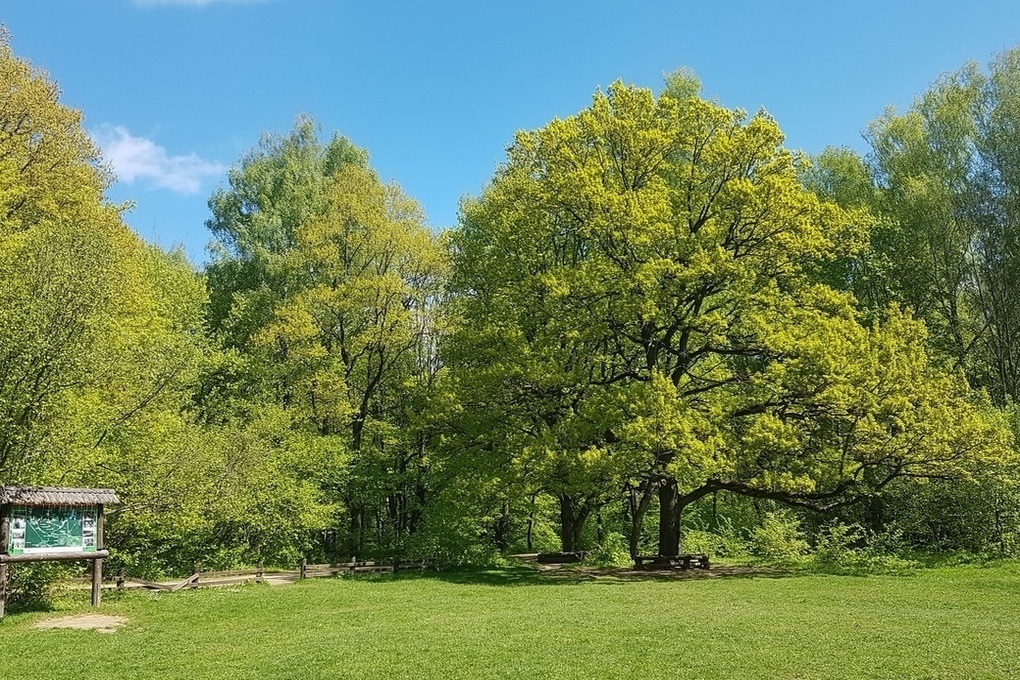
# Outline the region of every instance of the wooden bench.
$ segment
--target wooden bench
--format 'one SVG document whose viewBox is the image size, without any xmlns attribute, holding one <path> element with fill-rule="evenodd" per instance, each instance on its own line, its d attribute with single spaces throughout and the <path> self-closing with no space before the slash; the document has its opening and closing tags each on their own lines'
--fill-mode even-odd
<svg viewBox="0 0 1020 680">
<path fill-rule="evenodd" d="M 639 555 L 634 558 L 636 569 L 689 569 L 693 568 L 710 569 L 710 561 L 707 554 L 685 554 L 674 556 L 648 555 Z"/>
</svg>

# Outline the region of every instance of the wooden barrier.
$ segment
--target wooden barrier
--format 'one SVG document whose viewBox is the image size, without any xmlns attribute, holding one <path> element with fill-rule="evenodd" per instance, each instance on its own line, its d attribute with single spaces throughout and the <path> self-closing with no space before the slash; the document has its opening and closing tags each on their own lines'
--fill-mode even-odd
<svg viewBox="0 0 1020 680">
<path fill-rule="evenodd" d="M 123 590 L 134 586 L 158 591 L 175 592 L 180 590 L 210 587 L 241 585 L 247 583 L 265 583 L 267 572 L 259 566 L 257 569 L 196 572 L 182 581 L 178 582 L 156 582 L 120 574 L 116 578 L 111 586 L 119 590 Z M 297 580 L 298 572 L 281 571 L 268 573 L 282 580 Z"/>
<path fill-rule="evenodd" d="M 308 564 L 303 560 L 300 570 L 301 578 L 329 577 L 346 574 L 365 573 L 393 573 L 399 569 L 398 563 L 394 562 L 360 561 L 355 558 L 348 562 L 321 564 Z"/>
<path fill-rule="evenodd" d="M 350 561 L 324 564 L 310 564 L 304 558 L 295 570 L 266 569 L 261 566 L 251 569 L 239 569 L 215 571 L 195 571 L 185 579 L 177 581 L 153 581 L 128 575 L 122 567 L 110 580 L 101 583 L 100 587 L 122 591 L 140 589 L 169 593 L 200 588 L 237 586 L 251 583 L 276 584 L 290 583 L 307 578 L 320 578 L 373 573 L 390 573 L 413 570 L 422 571 L 436 566 L 435 560 L 399 561 L 388 562 L 369 560 L 359 560 L 355 558 Z M 64 583 L 86 588 L 89 584 L 95 585 L 92 576 L 65 579 Z"/>
<path fill-rule="evenodd" d="M 427 561 L 405 562 L 387 562 L 367 560 L 359 560 L 355 558 L 348 562 L 320 564 L 310 564 L 304 558 L 296 570 L 267 570 L 260 566 L 253 569 L 241 569 L 217 571 L 197 571 L 182 581 L 157 582 L 126 575 L 123 569 L 105 587 L 120 590 L 142 588 L 155 591 L 172 592 L 187 589 L 241 585 L 247 583 L 284 583 L 309 578 L 319 578 L 358 574 L 381 573 L 392 573 L 409 570 L 423 570 L 431 564 Z M 70 580 L 84 582 L 86 578 Z"/>
</svg>

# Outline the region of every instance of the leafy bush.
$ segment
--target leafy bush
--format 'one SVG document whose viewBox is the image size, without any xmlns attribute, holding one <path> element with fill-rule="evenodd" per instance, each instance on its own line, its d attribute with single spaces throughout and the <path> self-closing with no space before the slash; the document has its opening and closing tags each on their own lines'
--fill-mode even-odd
<svg viewBox="0 0 1020 680">
<path fill-rule="evenodd" d="M 789 560 L 803 555 L 808 552 L 809 545 L 803 534 L 798 519 L 791 513 L 780 511 L 766 514 L 760 526 L 756 527 L 751 531 L 750 540 L 751 551 L 755 554 L 770 560 Z"/>
<path fill-rule="evenodd" d="M 611 566 L 625 564 L 631 562 L 628 542 L 624 535 L 618 532 L 607 532 L 598 548 L 587 555 L 584 561 L 600 565 Z"/>
<path fill-rule="evenodd" d="M 882 532 L 871 535 L 868 539 L 867 543 L 869 548 L 876 553 L 887 555 L 903 556 L 913 551 L 900 526 L 894 522 L 887 525 Z"/>
<path fill-rule="evenodd" d="M 820 533 L 812 556 L 816 565 L 826 572 L 855 575 L 878 574 L 897 574 L 906 573 L 916 568 L 917 564 L 896 554 L 902 540 L 898 533 L 894 531 L 877 535 L 868 539 L 861 525 L 836 523 L 826 528 Z"/>
<path fill-rule="evenodd" d="M 38 608 L 44 605 L 53 586 L 59 581 L 75 574 L 81 568 L 77 565 L 58 562 L 39 562 L 35 563 L 14 564 L 9 567 L 7 590 L 7 603 L 14 609 Z"/>
<path fill-rule="evenodd" d="M 683 551 L 689 553 L 703 553 L 712 557 L 745 557 L 749 551 L 745 541 L 731 523 L 725 521 L 718 531 L 713 531 L 697 529 L 686 529 L 683 535 Z"/>
<path fill-rule="evenodd" d="M 839 564 L 852 558 L 857 552 L 855 547 L 863 545 L 864 537 L 864 530 L 858 524 L 850 524 L 836 523 L 823 530 L 818 536 L 814 552 L 815 558 L 821 562 L 831 564 Z"/>
</svg>

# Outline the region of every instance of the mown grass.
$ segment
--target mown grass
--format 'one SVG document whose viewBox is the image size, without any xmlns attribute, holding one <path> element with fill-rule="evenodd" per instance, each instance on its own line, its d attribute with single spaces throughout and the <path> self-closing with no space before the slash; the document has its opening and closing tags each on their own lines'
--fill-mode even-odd
<svg viewBox="0 0 1020 680">
<path fill-rule="evenodd" d="M 33 622 L 58 612 L 15 614 L 0 622 L 0 675 L 4 680 L 82 678 L 520 678 L 1020 678 L 1020 563 L 922 569 L 905 576 L 785 575 L 689 580 L 625 580 L 567 575 L 552 577 L 522 568 L 422 576 L 312 580 L 281 587 L 260 586 L 154 595 L 137 592 L 107 598 L 101 612 L 129 617 L 129 623 L 116 633 L 32 629 Z M 62 609 L 86 612 L 84 595 Z"/>
</svg>

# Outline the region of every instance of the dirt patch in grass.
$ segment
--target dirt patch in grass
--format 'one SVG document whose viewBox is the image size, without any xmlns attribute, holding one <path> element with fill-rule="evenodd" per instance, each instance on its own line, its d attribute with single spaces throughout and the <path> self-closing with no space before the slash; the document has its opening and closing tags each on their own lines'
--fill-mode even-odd
<svg viewBox="0 0 1020 680">
<path fill-rule="evenodd" d="M 35 623 L 33 627 L 37 629 L 69 629 L 94 630 L 104 633 L 112 633 L 127 622 L 126 617 L 94 614 L 83 614 L 42 620 Z"/>
</svg>

